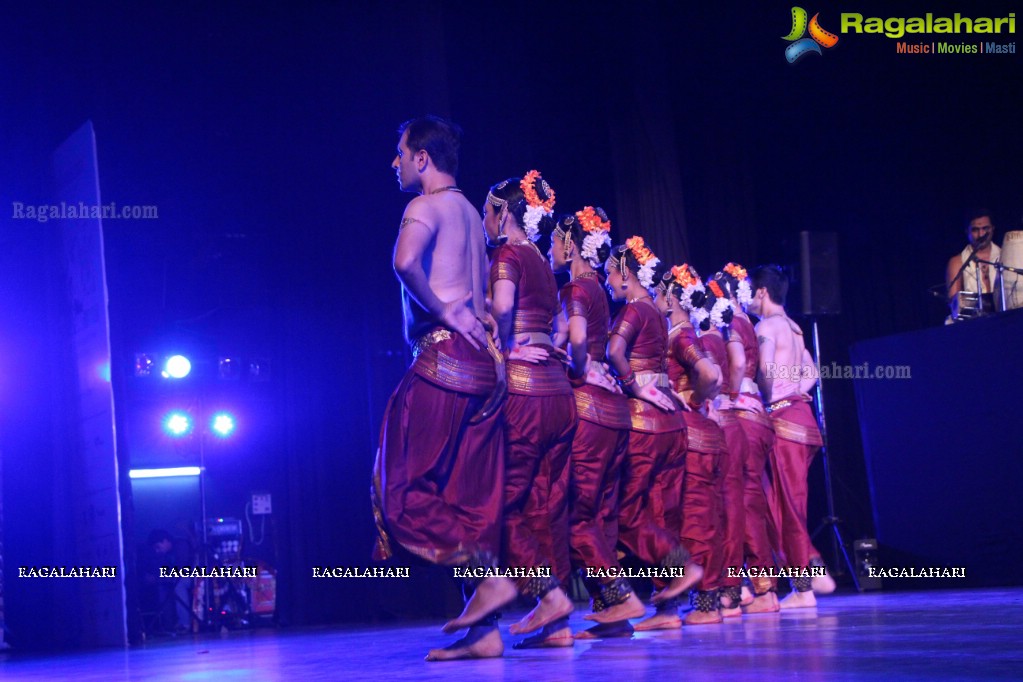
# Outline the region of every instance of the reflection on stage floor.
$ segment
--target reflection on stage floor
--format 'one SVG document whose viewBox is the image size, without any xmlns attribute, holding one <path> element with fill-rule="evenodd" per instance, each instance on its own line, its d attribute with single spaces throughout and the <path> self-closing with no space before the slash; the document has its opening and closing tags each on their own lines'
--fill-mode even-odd
<svg viewBox="0 0 1023 682">
<path fill-rule="evenodd" d="M 817 608 L 731 619 L 720 625 L 687 627 L 673 631 L 638 633 L 632 638 L 577 643 L 574 648 L 516 651 L 509 646 L 517 639 L 506 633 L 515 613 L 501 620 L 507 650 L 503 658 L 473 661 L 428 663 L 422 659 L 427 650 L 452 640 L 440 632 L 441 622 L 383 626 L 251 631 L 164 640 L 128 650 L 84 652 L 43 657 L 12 652 L 0 655 L 0 678 L 7 680 L 73 680 L 80 682 L 127 680 L 174 680 L 230 682 L 234 680 L 488 680 L 594 680 L 675 679 L 724 681 L 787 678 L 806 680 L 907 679 L 928 680 L 1023 679 L 1023 588 L 983 590 L 853 593 L 821 597 Z M 573 629 L 583 629 L 583 604 L 572 617 Z"/>
</svg>

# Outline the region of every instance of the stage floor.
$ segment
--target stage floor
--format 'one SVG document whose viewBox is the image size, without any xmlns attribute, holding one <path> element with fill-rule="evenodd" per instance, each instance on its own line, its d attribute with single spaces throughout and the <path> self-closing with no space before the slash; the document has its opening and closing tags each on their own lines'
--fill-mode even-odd
<svg viewBox="0 0 1023 682">
<path fill-rule="evenodd" d="M 701 626 L 666 632 L 636 634 L 635 638 L 578 643 L 571 649 L 514 651 L 506 628 L 511 618 L 502 619 L 502 630 L 508 650 L 501 659 L 436 663 L 422 661 L 427 649 L 451 641 L 439 631 L 440 622 L 408 626 L 256 631 L 162 641 L 142 648 L 37 657 L 12 653 L 0 654 L 0 679 L 93 682 L 123 680 L 232 680 L 487 680 L 632 680 L 636 679 L 739 680 L 790 678 L 805 680 L 853 680 L 882 678 L 905 680 L 1023 679 L 1023 588 L 1009 589 L 838 594 L 820 598 L 816 609 L 744 617 L 713 626 Z M 573 627 L 582 629 L 581 609 L 573 617 Z"/>
</svg>

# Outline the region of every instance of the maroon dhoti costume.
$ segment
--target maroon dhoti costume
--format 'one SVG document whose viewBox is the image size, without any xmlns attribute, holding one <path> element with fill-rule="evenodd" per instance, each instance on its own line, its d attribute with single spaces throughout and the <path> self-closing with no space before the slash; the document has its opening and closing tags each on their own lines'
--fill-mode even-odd
<svg viewBox="0 0 1023 682">
<path fill-rule="evenodd" d="M 759 364 L 759 350 L 753 325 L 745 316 L 735 315 L 731 327 L 732 334 L 741 340 L 746 361 L 746 371 L 740 387 L 732 387 L 734 399 L 729 400 L 729 411 L 734 415 L 746 441 L 746 455 L 743 470 L 743 493 L 745 516 L 744 554 L 746 565 L 754 575 L 751 579 L 754 593 L 759 596 L 776 588 L 776 578 L 770 577 L 775 565 L 768 528 L 775 529 L 770 513 L 765 492 L 765 482 L 768 454 L 774 442 L 773 426 L 763 406 L 758 387 L 754 381 Z"/>
<path fill-rule="evenodd" d="M 548 359 L 536 364 L 523 361 L 509 361 L 507 366 L 508 396 L 505 412 L 506 445 L 504 503 L 504 563 L 515 568 L 550 567 L 552 578 L 519 578 L 517 585 L 521 593 L 538 598 L 570 578 L 568 506 L 568 493 L 570 450 L 576 422 L 575 400 L 563 365 L 555 356 L 550 337 L 554 317 L 558 312 L 557 287 L 548 263 L 532 243 L 503 245 L 494 252 L 491 268 L 491 282 L 510 280 L 517 286 L 512 332 L 518 340 L 528 336 L 527 344 L 544 346 L 552 353 Z"/>
<path fill-rule="evenodd" d="M 741 578 L 739 572 L 744 563 L 745 528 L 744 471 L 748 448 L 745 436 L 728 402 L 728 396 L 739 388 L 728 386 L 731 369 L 724 338 L 720 332 L 712 332 L 700 336 L 700 342 L 721 369 L 724 380 L 721 391 L 725 398 L 717 401 L 713 416 L 725 435 L 726 446 L 721 460 L 722 480 L 722 500 L 724 530 L 721 541 L 723 561 L 722 594 L 727 596 L 730 608 L 738 606 L 741 596 Z M 740 343 L 739 339 L 730 337 L 728 343 Z"/>
<path fill-rule="evenodd" d="M 687 427 L 688 439 L 683 490 L 683 520 L 681 534 L 683 543 L 692 555 L 693 560 L 704 568 L 704 573 L 692 598 L 693 604 L 702 611 L 716 611 L 718 602 L 718 591 L 721 587 L 725 558 L 722 545 L 726 530 L 723 507 L 722 478 L 722 462 L 727 453 L 724 435 L 719 426 L 698 411 L 701 406 L 693 401 L 692 396 L 697 374 L 697 364 L 702 360 L 714 362 L 707 354 L 691 324 L 681 322 L 669 331 L 668 372 L 674 391 L 688 403 L 692 411 L 683 412 Z"/>
<path fill-rule="evenodd" d="M 496 384 L 494 361 L 486 350 L 475 350 L 462 336 L 441 327 L 434 327 L 413 341 L 414 362 L 389 400 L 385 414 L 380 445 L 375 463 L 372 495 L 378 535 L 374 555 L 378 560 L 391 557 L 395 544 L 414 555 L 431 562 L 446 565 L 475 564 L 490 565 L 499 548 L 503 466 L 502 420 L 498 414 L 477 423 L 470 422 Z"/>
<path fill-rule="evenodd" d="M 643 400 L 629 398 L 631 430 L 626 461 L 622 473 L 619 525 L 619 543 L 631 553 L 646 563 L 667 568 L 683 567 L 690 556 L 681 542 L 681 492 L 685 466 L 686 438 L 685 424 L 680 411 L 666 412 Z M 648 298 L 626 305 L 618 314 L 610 332 L 625 339 L 630 367 L 639 383 L 655 382 L 667 393 L 669 385 L 666 372 L 667 330 L 664 318 Z"/>
<path fill-rule="evenodd" d="M 573 389 L 579 421 L 572 443 L 569 511 L 572 566 L 581 574 L 590 596 L 593 610 L 598 611 L 625 601 L 632 592 L 627 579 L 614 576 L 620 568 L 615 549 L 618 539 L 618 505 L 620 472 L 627 450 L 631 422 L 625 397 L 595 386 L 584 384 Z M 604 363 L 610 317 L 606 296 L 594 272 L 575 278 L 561 289 L 560 298 L 567 317 L 582 316 L 587 325 L 587 350 L 591 363 Z M 598 572 L 596 576 L 588 574 L 587 568 Z"/>
<path fill-rule="evenodd" d="M 815 554 L 807 529 L 807 475 L 814 456 L 823 443 L 817 422 L 808 404 L 808 398 L 804 396 L 793 396 L 775 401 L 768 407 L 776 438 L 769 456 L 771 472 L 771 486 L 768 493 L 768 501 L 780 538 L 780 548 L 785 566 L 806 570 Z M 797 578 L 792 580 L 793 587 L 799 591 L 811 590 L 810 578 Z"/>
</svg>

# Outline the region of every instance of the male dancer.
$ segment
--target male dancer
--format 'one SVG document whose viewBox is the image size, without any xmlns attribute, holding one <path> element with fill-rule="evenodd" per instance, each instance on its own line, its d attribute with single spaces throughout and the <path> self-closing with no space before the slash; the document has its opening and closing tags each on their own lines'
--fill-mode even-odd
<svg viewBox="0 0 1023 682">
<path fill-rule="evenodd" d="M 807 529 L 807 475 L 812 459 L 823 442 L 809 403 L 808 393 L 817 382 L 819 374 L 813 359 L 805 346 L 801 328 L 786 315 L 784 305 L 788 289 L 788 278 L 778 266 L 761 266 L 752 275 L 753 298 L 749 310 L 760 318 L 755 330 L 759 344 L 758 384 L 774 427 L 776 438 L 770 457 L 772 481 L 768 499 L 780 536 L 780 547 L 786 567 L 804 571 L 817 564 L 823 565 L 812 546 Z M 811 577 L 798 577 L 791 580 L 793 592 L 780 603 L 782 609 L 816 606 Z"/>
<path fill-rule="evenodd" d="M 398 152 L 393 164 L 401 190 L 419 194 L 406 206 L 393 256 L 394 269 L 402 284 L 406 336 L 413 349 L 414 362 L 389 400 L 375 467 L 372 493 L 378 538 L 374 554 L 379 559 L 390 558 L 395 545 L 429 562 L 478 570 L 495 566 L 499 546 L 502 499 L 502 419 L 488 397 L 501 388 L 496 354 L 483 322 L 486 280 L 486 259 L 480 215 L 455 185 L 461 132 L 457 126 L 437 117 L 412 119 L 401 126 Z M 469 626 L 468 635 L 446 648 L 430 650 L 427 661 L 499 656 L 504 652 L 494 612 L 517 595 L 514 583 L 503 577 L 488 577 L 482 580 L 467 579 L 464 591 L 468 597 L 464 612 L 445 626 L 447 632 Z"/>
</svg>

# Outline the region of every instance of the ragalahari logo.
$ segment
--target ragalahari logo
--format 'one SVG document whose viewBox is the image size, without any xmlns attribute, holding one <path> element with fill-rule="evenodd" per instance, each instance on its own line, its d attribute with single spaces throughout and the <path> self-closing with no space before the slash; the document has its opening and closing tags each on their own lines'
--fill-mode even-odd
<svg viewBox="0 0 1023 682">
<path fill-rule="evenodd" d="M 821 47 L 830 48 L 835 46 L 838 41 L 838 36 L 827 31 L 821 27 L 818 21 L 819 13 L 814 15 L 808 23 L 807 18 L 807 13 L 802 7 L 792 7 L 792 30 L 783 39 L 792 42 L 785 48 L 785 57 L 791 65 L 807 54 L 814 52 L 822 55 Z M 810 37 L 803 37 L 808 29 Z"/>
</svg>

